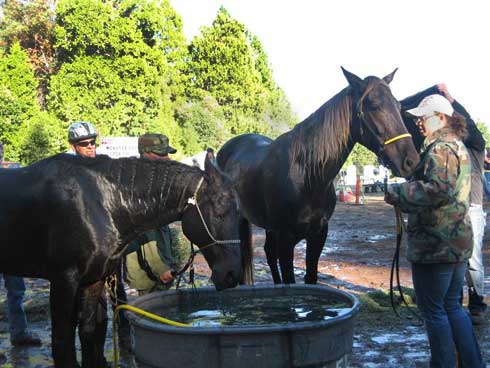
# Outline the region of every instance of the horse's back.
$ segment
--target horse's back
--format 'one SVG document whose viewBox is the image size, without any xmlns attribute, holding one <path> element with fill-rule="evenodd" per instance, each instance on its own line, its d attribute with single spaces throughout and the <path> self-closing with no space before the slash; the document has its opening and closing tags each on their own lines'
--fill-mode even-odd
<svg viewBox="0 0 490 368">
<path fill-rule="evenodd" d="M 67 247 L 67 241 L 77 237 L 77 231 L 83 228 L 84 217 L 88 212 L 93 213 L 94 207 L 87 198 L 97 194 L 95 188 L 91 186 L 85 190 L 81 189 L 81 181 L 90 184 L 90 180 L 80 167 L 73 164 L 71 159 L 59 159 L 55 156 L 23 168 L 11 170 L 0 170 L 0 233 L 2 237 L 0 243 L 0 251 L 12 264 L 17 263 L 16 270 L 20 270 L 24 267 L 29 268 L 29 272 L 19 272 L 26 276 L 39 277 L 46 277 L 46 271 L 33 265 L 44 265 L 56 263 L 60 260 L 65 263 L 76 263 L 84 250 Z M 4 269 L 11 267 L 0 262 L 0 266 Z M 75 170 L 79 175 L 74 175 Z"/>
<path fill-rule="evenodd" d="M 272 141 L 273 140 L 263 135 L 255 134 L 243 134 L 233 138 L 224 144 L 217 154 L 217 163 L 220 168 L 225 169 L 231 160 L 235 164 L 238 162 L 255 162 L 265 155 Z"/>
</svg>

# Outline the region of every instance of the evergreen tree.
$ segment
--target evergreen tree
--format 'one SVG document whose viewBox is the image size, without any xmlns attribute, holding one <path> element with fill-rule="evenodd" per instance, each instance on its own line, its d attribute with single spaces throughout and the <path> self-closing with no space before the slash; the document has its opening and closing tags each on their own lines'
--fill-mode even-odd
<svg viewBox="0 0 490 368">
<path fill-rule="evenodd" d="M 273 74 L 266 55 L 259 40 L 248 31 L 244 25 L 232 18 L 225 8 L 221 7 L 211 27 L 202 27 L 202 35 L 194 38 L 189 47 L 190 60 L 188 70 L 191 82 L 188 86 L 188 95 L 194 99 L 201 99 L 207 95 L 212 95 L 224 109 L 227 129 L 232 135 L 251 132 L 255 132 L 270 135 L 276 135 L 293 126 L 296 120 L 292 115 L 289 103 L 283 93 L 273 80 Z"/>
<path fill-rule="evenodd" d="M 261 75 L 255 68 L 255 63 L 244 25 L 233 19 L 225 9 L 221 7 L 211 27 L 202 27 L 202 36 L 196 36 L 189 47 L 190 58 L 189 71 L 192 75 L 193 84 L 191 93 L 196 94 L 200 97 L 211 93 L 220 105 L 232 109 L 236 109 L 248 113 L 259 112 L 264 104 L 265 90 L 261 83 Z"/>
<path fill-rule="evenodd" d="M 231 137 L 226 126 L 224 110 L 212 96 L 206 96 L 201 100 L 188 103 L 176 110 L 176 118 L 180 125 L 187 130 L 191 128 L 196 132 L 196 141 L 188 141 L 186 137 L 181 144 L 184 145 L 187 152 L 194 153 L 204 150 L 209 147 L 217 148 L 224 144 Z"/>
<path fill-rule="evenodd" d="M 19 43 L 29 56 L 30 63 L 38 80 L 38 101 L 42 107 L 44 104 L 49 76 L 53 73 L 55 64 L 55 57 L 53 45 L 53 31 L 54 23 L 53 4 L 52 0 L 10 0 L 2 3 L 3 17 L 0 17 L 0 43 L 1 47 L 8 51 L 15 43 Z"/>
<path fill-rule="evenodd" d="M 82 119 L 93 121 L 102 135 L 139 135 L 149 130 L 166 131 L 165 126 L 174 126 L 171 100 L 167 74 L 169 66 L 163 52 L 161 23 L 151 21 L 159 3 L 138 1 L 64 0 L 59 3 L 57 8 L 56 45 L 59 54 L 60 68 L 59 73 L 52 77 L 49 99 L 49 106 L 58 118 L 66 122 Z"/>
<path fill-rule="evenodd" d="M 36 91 L 37 83 L 27 55 L 18 43 L 14 43 L 7 54 L 0 53 L 0 141 L 8 145 L 16 143 L 16 135 L 23 123 L 39 111 L 36 100 Z M 6 151 L 11 154 L 10 150 Z"/>
</svg>

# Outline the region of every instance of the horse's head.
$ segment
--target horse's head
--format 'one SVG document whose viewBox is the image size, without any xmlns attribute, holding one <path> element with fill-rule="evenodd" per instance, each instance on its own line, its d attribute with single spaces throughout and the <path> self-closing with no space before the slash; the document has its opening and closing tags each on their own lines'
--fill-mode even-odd
<svg viewBox="0 0 490 368">
<path fill-rule="evenodd" d="M 228 181 L 210 161 L 207 157 L 205 163 L 205 176 L 194 197 L 194 203 L 190 203 L 185 209 L 182 220 L 183 233 L 195 244 L 199 247 L 212 271 L 211 279 L 218 290 L 236 286 L 241 281 L 243 271 L 240 245 L 239 224 L 240 220 L 236 198 L 231 185 Z"/>
<path fill-rule="evenodd" d="M 400 105 L 391 92 L 389 85 L 397 69 L 382 79 L 375 77 L 368 77 L 364 80 L 342 68 L 344 74 L 350 85 L 350 93 L 353 103 L 353 110 L 356 116 L 353 117 L 353 122 L 359 128 L 353 130 L 354 139 L 372 151 L 398 176 L 409 177 L 419 162 L 419 156 L 400 114 Z"/>
</svg>

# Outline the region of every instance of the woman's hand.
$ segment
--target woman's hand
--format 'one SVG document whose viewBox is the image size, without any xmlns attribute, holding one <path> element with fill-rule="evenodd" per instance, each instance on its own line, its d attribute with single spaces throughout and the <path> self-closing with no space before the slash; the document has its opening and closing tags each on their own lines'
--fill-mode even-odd
<svg viewBox="0 0 490 368">
<path fill-rule="evenodd" d="M 397 204 L 398 200 L 398 194 L 392 189 L 394 188 L 388 188 L 388 189 L 385 193 L 384 199 L 386 203 L 393 205 Z"/>
</svg>

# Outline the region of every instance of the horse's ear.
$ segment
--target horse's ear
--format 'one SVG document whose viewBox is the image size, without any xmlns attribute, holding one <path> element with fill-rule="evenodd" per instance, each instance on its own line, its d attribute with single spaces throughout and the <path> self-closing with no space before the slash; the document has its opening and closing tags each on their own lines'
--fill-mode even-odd
<svg viewBox="0 0 490 368">
<path fill-rule="evenodd" d="M 356 75 L 348 71 L 341 66 L 342 71 L 348 82 L 350 86 L 354 87 L 355 89 L 362 90 L 365 86 L 365 84 L 363 80 Z"/>
<path fill-rule="evenodd" d="M 216 181 L 218 182 L 222 181 L 222 176 L 219 170 L 215 165 L 208 155 L 206 155 L 204 163 L 205 172 L 206 172 L 212 181 Z"/>
<path fill-rule="evenodd" d="M 384 81 L 388 84 L 390 84 L 393 79 L 393 78 L 395 74 L 398 69 L 399 68 L 395 68 L 395 70 L 391 73 L 383 78 Z"/>
</svg>

